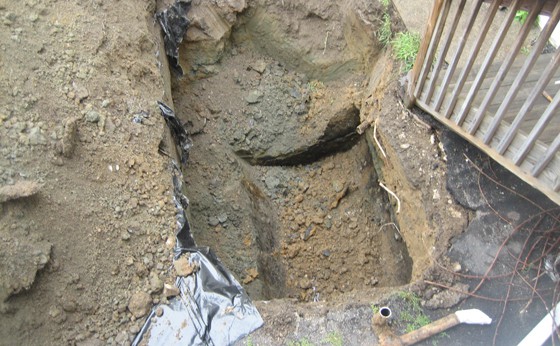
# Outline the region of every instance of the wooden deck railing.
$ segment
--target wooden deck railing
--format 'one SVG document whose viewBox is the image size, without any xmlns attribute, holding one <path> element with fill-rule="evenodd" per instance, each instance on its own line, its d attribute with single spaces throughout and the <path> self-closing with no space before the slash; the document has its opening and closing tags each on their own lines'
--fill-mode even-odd
<svg viewBox="0 0 560 346">
<path fill-rule="evenodd" d="M 409 86 L 407 92 L 409 106 L 416 105 L 431 114 L 442 123 L 474 144 L 521 178 L 541 191 L 560 205 L 560 70 L 560 50 L 552 47 L 548 42 L 560 19 L 560 1 L 544 0 L 483 1 L 451 0 L 435 0 L 415 65 L 409 76 Z M 540 32 L 534 24 L 539 14 L 548 14 L 549 20 Z M 528 10 L 527 20 L 522 24 L 515 21 L 516 10 Z"/>
</svg>

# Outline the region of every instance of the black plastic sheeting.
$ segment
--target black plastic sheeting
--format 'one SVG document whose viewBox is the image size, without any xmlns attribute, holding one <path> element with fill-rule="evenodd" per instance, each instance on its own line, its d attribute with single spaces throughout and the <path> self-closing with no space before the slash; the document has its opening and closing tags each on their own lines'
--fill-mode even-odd
<svg viewBox="0 0 560 346">
<path fill-rule="evenodd" d="M 263 325 L 262 318 L 243 288 L 208 247 L 197 247 L 192 235 L 186 212 L 189 202 L 182 190 L 183 178 L 180 168 L 173 162 L 173 175 L 174 201 L 176 206 L 178 230 L 176 236 L 175 259 L 184 256 L 189 256 L 189 263 L 199 268 L 189 276 L 177 278 L 176 285 L 180 290 L 180 295 L 171 299 L 168 304 L 161 304 L 153 308 L 144 325 L 132 344 L 133 346 L 140 345 L 162 346 L 173 345 L 230 345 Z M 159 103 L 161 112 L 180 151 L 181 161 L 188 159 L 188 153 L 191 143 L 187 133 L 171 109 L 163 103 Z M 157 311 L 164 312 L 159 317 Z"/>
<path fill-rule="evenodd" d="M 174 70 L 181 75 L 183 74 L 182 69 L 178 63 L 179 51 L 179 46 L 190 24 L 190 20 L 187 18 L 187 14 L 191 7 L 191 0 L 176 0 L 175 3 L 168 8 L 156 14 L 156 18 L 164 32 L 164 44 L 167 55 Z"/>
</svg>

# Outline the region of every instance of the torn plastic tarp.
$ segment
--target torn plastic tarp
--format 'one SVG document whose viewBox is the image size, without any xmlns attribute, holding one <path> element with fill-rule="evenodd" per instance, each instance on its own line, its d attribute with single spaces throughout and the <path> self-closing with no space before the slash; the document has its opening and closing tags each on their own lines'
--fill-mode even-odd
<svg viewBox="0 0 560 346">
<path fill-rule="evenodd" d="M 183 74 L 182 70 L 178 63 L 179 50 L 179 46 L 190 24 L 190 20 L 187 18 L 187 14 L 191 6 L 191 0 L 176 0 L 175 3 L 168 8 L 156 14 L 156 18 L 164 32 L 164 44 L 167 55 L 173 68 L 181 75 Z"/>
<path fill-rule="evenodd" d="M 176 206 L 178 230 L 176 236 L 175 259 L 187 255 L 190 263 L 195 265 L 199 269 L 187 277 L 177 277 L 176 284 L 180 291 L 180 295 L 171 299 L 168 304 L 161 304 L 153 309 L 141 330 L 131 345 L 230 345 L 263 325 L 262 318 L 243 288 L 208 247 L 197 247 L 192 235 L 186 212 L 189 202 L 182 191 L 183 177 L 179 167 L 173 162 L 174 170 L 173 174 L 174 200 Z M 180 124 L 173 111 L 163 103 L 159 103 L 160 109 L 180 150 L 181 160 L 187 159 L 190 140 L 185 130 Z"/>
<path fill-rule="evenodd" d="M 161 113 L 164 118 L 174 140 L 177 147 L 181 162 L 184 166 L 187 163 L 189 155 L 189 150 L 192 146 L 192 142 L 186 131 L 178 119 L 175 115 L 172 109 L 170 108 L 162 102 L 158 102 Z"/>
</svg>

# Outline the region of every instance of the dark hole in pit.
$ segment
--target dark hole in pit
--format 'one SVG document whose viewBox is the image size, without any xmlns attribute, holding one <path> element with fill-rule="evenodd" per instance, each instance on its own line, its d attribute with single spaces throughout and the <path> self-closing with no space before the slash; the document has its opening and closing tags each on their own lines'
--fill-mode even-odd
<svg viewBox="0 0 560 346">
<path fill-rule="evenodd" d="M 405 245 L 392 224 L 392 209 L 384 192 L 380 189 L 374 163 L 379 159 L 373 156 L 365 140 L 356 135 L 355 129 L 360 119 L 356 96 L 362 75 L 356 72 L 341 76 L 321 75 L 315 70 L 292 69 L 293 64 L 280 56 L 282 61 L 270 57 L 263 48 L 246 39 L 255 19 L 247 17 L 225 44 L 226 48 L 213 59 L 208 59 L 209 50 L 191 44 L 182 48 L 182 64 L 189 77 L 174 81 L 173 94 L 177 114 L 186 125 L 193 139 L 189 166 L 184 173 L 191 205 L 190 210 L 194 237 L 198 244 L 211 247 L 244 286 L 253 299 L 268 299 L 282 297 L 295 297 L 303 301 L 323 300 L 341 293 L 368 287 L 401 285 L 410 282 L 412 263 Z M 273 20 L 257 10 L 247 16 L 265 16 L 264 21 Z M 213 63 L 201 64 L 204 59 Z"/>
</svg>

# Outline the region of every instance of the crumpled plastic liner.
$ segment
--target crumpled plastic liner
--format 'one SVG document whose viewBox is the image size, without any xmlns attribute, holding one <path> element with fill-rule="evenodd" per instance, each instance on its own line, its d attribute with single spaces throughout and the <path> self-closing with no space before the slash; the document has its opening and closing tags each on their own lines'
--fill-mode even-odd
<svg viewBox="0 0 560 346">
<path fill-rule="evenodd" d="M 156 14 L 156 18 L 164 32 L 164 44 L 167 55 L 173 68 L 181 75 L 183 74 L 182 70 L 178 63 L 179 50 L 179 46 L 190 24 L 190 20 L 187 18 L 187 14 L 191 7 L 191 0 L 176 0 L 175 3 L 163 11 Z"/>
<path fill-rule="evenodd" d="M 177 242 L 174 250 L 176 259 L 183 255 L 189 256 L 189 263 L 196 264 L 198 270 L 186 277 L 177 277 L 176 284 L 180 291 L 180 295 L 171 299 L 168 304 L 161 304 L 153 308 L 144 325 L 132 343 L 133 346 L 140 345 L 162 346 L 173 345 L 230 345 L 263 325 L 262 318 L 243 288 L 208 247 L 197 247 L 192 235 L 186 212 L 189 202 L 182 190 L 183 176 L 177 164 L 173 161 L 174 171 L 173 176 L 174 200 L 177 211 Z M 178 146 L 182 148 L 181 159 L 188 158 L 188 147 L 181 142 L 190 142 L 188 135 L 170 108 L 163 103 L 159 103 L 160 109 Z M 157 317 L 158 309 L 164 313 Z"/>
<path fill-rule="evenodd" d="M 162 102 L 158 102 L 159 107 L 162 114 L 177 146 L 179 156 L 182 164 L 186 165 L 189 155 L 189 151 L 192 146 L 192 142 L 186 131 L 183 126 L 174 114 L 173 110 L 166 105 Z"/>
</svg>

